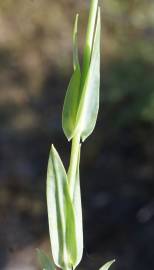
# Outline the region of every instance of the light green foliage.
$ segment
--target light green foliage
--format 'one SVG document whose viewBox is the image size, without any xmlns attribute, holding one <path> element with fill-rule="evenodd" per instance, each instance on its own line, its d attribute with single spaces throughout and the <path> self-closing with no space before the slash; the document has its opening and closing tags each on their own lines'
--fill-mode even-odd
<svg viewBox="0 0 154 270">
<path fill-rule="evenodd" d="M 48 215 L 50 235 L 51 240 L 52 250 L 54 261 L 57 266 L 61 268 L 69 269 L 73 267 L 77 266 L 81 259 L 82 255 L 83 248 L 82 229 L 82 223 L 81 200 L 80 195 L 79 172 L 79 154 L 78 157 L 78 166 L 76 171 L 76 175 L 75 188 L 72 195 L 68 184 L 68 178 L 64 168 L 61 160 L 54 146 L 52 146 L 49 157 L 47 179 L 47 195 Z"/>
<path fill-rule="evenodd" d="M 44 270 L 56 270 L 56 268 L 54 264 L 46 254 L 42 251 L 38 249 L 37 250 L 37 256 L 40 264 L 43 269 Z"/>
<path fill-rule="evenodd" d="M 108 262 L 103 266 L 98 270 L 108 270 L 110 267 L 115 261 L 116 260 L 113 260 Z"/>
<path fill-rule="evenodd" d="M 104 50 L 106 46 L 111 53 L 111 59 L 108 55 L 108 63 L 104 71 L 104 81 L 107 91 L 103 93 L 103 101 L 108 107 L 108 120 L 112 129 L 116 130 L 120 128 L 129 127 L 137 128 L 139 124 L 144 128 L 145 123 L 153 125 L 154 119 L 154 106 L 153 108 L 154 100 L 153 92 L 154 84 L 153 68 L 154 58 L 154 48 L 153 35 L 151 31 L 154 27 L 154 18 L 153 14 L 154 6 L 154 1 L 149 1 L 148 6 L 146 0 L 138 0 L 133 3 L 133 1 L 123 1 L 119 0 L 115 1 L 113 0 L 109 1 L 105 0 L 103 3 L 103 13 L 106 18 L 104 23 L 107 28 L 112 24 L 112 35 L 109 30 L 105 35 L 104 46 Z M 110 140 L 114 140 L 111 135 Z"/>
<path fill-rule="evenodd" d="M 84 141 L 92 132 L 96 123 L 99 106 L 100 71 L 100 35 L 101 29 L 100 8 L 98 5 L 98 0 L 92 0 L 91 3 L 90 13 L 86 38 L 86 43 L 83 56 L 83 63 L 82 72 L 81 72 L 78 55 L 77 37 L 78 21 L 78 14 L 76 17 L 73 36 L 73 65 L 74 71 L 68 87 L 64 103 L 62 119 L 62 124 L 64 132 L 68 140 L 72 139 L 72 148 L 68 173 L 67 174 L 56 149 L 52 145 L 49 157 L 47 175 L 47 200 L 49 227 L 53 259 L 56 266 L 64 270 L 68 270 L 75 269 L 81 260 L 83 252 L 83 238 L 82 215 L 79 172 L 81 141 Z M 53 270 L 53 266 L 45 255 L 39 251 L 38 254 L 44 270 Z M 113 262 L 108 262 L 101 270 L 107 270 Z"/>
<path fill-rule="evenodd" d="M 77 256 L 77 252 L 75 226 L 75 218 L 73 204 L 70 195 L 67 177 L 65 170 L 58 154 L 53 145 L 50 152 L 48 165 L 47 182 L 47 196 L 48 214 L 50 234 L 51 242 L 52 246 L 52 250 L 54 261 L 57 266 L 61 268 L 70 268 L 76 264 Z M 69 235 L 67 234 L 69 230 Z"/>
<path fill-rule="evenodd" d="M 70 81 L 65 99 L 63 110 L 62 123 L 64 132 L 69 141 L 71 139 L 77 134 L 81 134 L 80 135 L 83 141 L 91 134 L 94 128 L 96 123 L 99 106 L 99 98 L 100 76 L 100 33 L 101 29 L 100 14 L 100 8 L 97 7 L 97 1 L 94 2 L 95 11 L 94 16 L 92 12 L 89 22 L 89 25 L 86 45 L 84 53 L 84 57 L 82 73 L 80 71 L 80 67 L 78 58 L 77 41 L 77 16 L 75 24 L 74 33 L 74 47 L 73 51 L 74 67 L 74 72 Z"/>
<path fill-rule="evenodd" d="M 100 33 L 101 29 L 100 22 L 100 7 L 98 10 L 97 23 L 94 38 L 93 48 L 92 48 L 90 64 L 88 72 L 85 81 L 79 106 L 77 117 L 77 132 L 80 132 L 82 140 L 83 141 L 91 134 L 94 128 L 96 123 L 99 106 L 99 99 L 100 77 Z"/>
</svg>

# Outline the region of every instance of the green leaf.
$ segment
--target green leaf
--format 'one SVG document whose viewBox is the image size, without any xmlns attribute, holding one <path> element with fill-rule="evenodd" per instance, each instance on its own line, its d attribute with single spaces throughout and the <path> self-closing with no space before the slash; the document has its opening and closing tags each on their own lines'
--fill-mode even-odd
<svg viewBox="0 0 154 270">
<path fill-rule="evenodd" d="M 115 261 L 116 260 L 113 260 L 108 262 L 103 266 L 98 270 L 108 270 L 110 267 Z"/>
<path fill-rule="evenodd" d="M 101 25 L 100 12 L 100 8 L 99 6 L 98 10 L 96 26 L 96 30 L 95 31 L 93 47 L 91 56 L 91 60 L 89 68 L 83 89 L 81 98 L 78 112 L 76 122 L 76 129 L 81 135 L 82 141 L 84 141 L 92 132 L 95 126 L 97 118 L 99 107 L 99 99 L 100 77 L 100 39 Z"/>
<path fill-rule="evenodd" d="M 46 254 L 42 251 L 38 249 L 37 250 L 37 256 L 40 264 L 43 269 L 44 270 L 56 270 L 56 268 L 54 264 Z"/>
<path fill-rule="evenodd" d="M 73 63 L 74 71 L 69 84 L 66 94 L 64 102 L 62 117 L 62 126 L 65 134 L 68 140 L 70 140 L 72 137 L 75 127 L 76 122 L 76 118 L 78 107 L 80 92 L 80 86 L 81 74 L 78 56 L 78 48 L 77 39 L 78 19 L 78 15 L 77 13 L 74 27 L 73 38 Z"/>
<path fill-rule="evenodd" d="M 77 42 L 77 31 L 78 17 L 77 15 L 74 29 L 73 42 L 74 46 L 73 53 L 73 58 L 74 72 L 68 87 L 64 103 L 62 119 L 62 124 L 64 132 L 68 140 L 72 139 L 78 132 L 81 136 L 83 142 L 92 132 L 95 126 L 97 118 L 99 107 L 99 99 L 100 77 L 100 35 L 101 29 L 100 10 L 100 6 L 98 9 L 97 16 L 96 27 L 93 34 L 93 45 L 91 51 L 87 54 L 90 55 L 90 65 L 89 62 L 89 58 L 87 58 L 88 64 L 84 62 L 84 66 L 90 66 L 86 68 L 86 73 L 81 74 L 78 57 Z M 89 50 L 89 47 L 86 49 Z"/>
<path fill-rule="evenodd" d="M 50 236 L 52 249 L 53 258 L 56 265 L 61 268 L 71 268 L 75 265 L 77 256 L 77 242 L 75 230 L 75 219 L 73 205 L 69 191 L 67 176 L 64 168 L 60 158 L 53 145 L 50 152 L 48 165 L 47 180 L 47 197 L 48 215 Z"/>
</svg>

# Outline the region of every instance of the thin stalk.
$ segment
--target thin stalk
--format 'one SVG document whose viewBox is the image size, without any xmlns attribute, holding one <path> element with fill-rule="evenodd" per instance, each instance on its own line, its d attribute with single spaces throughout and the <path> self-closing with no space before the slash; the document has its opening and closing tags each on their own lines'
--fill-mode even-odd
<svg viewBox="0 0 154 270">
<path fill-rule="evenodd" d="M 80 134 L 79 134 L 75 135 L 75 136 L 72 141 L 71 153 L 70 162 L 68 173 L 68 178 L 70 189 L 70 191 L 73 198 L 73 196 L 75 183 L 76 177 L 77 168 L 78 164 L 78 160 L 80 147 Z"/>
<path fill-rule="evenodd" d="M 97 13 L 98 7 L 98 0 L 91 0 L 90 10 L 88 24 L 86 36 L 86 41 L 84 50 L 83 59 L 82 79 L 81 87 L 83 86 L 85 79 L 89 66 L 91 55 L 92 48 L 93 44 L 93 38 L 95 27 Z"/>
</svg>

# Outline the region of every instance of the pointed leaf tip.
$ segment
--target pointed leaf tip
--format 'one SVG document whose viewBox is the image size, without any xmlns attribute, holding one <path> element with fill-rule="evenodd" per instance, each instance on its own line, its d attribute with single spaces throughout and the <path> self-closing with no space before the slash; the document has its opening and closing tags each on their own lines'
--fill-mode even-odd
<svg viewBox="0 0 154 270">
<path fill-rule="evenodd" d="M 58 155 L 58 153 L 53 143 L 51 146 L 51 153 L 56 153 L 54 154 Z"/>
<path fill-rule="evenodd" d="M 51 150 L 54 150 L 55 148 L 53 144 L 51 146 Z"/>
<path fill-rule="evenodd" d="M 100 270 L 108 270 L 110 267 L 115 261 L 115 260 L 115 259 L 108 262 L 99 269 Z"/>
</svg>

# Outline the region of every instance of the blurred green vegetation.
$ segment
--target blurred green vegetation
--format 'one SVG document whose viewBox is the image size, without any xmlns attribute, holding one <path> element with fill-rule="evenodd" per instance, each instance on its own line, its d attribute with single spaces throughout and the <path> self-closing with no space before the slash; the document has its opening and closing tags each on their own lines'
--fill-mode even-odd
<svg viewBox="0 0 154 270">
<path fill-rule="evenodd" d="M 105 96 L 106 99 L 111 107 L 120 107 L 117 111 L 113 118 L 117 117 L 117 124 L 120 123 L 126 126 L 128 124 L 138 121 L 149 122 L 153 123 L 154 117 L 154 79 L 153 75 L 154 67 L 154 15 L 153 17 L 154 1 L 136 1 L 111 1 L 110 2 L 104 1 L 104 8 L 106 28 L 105 33 L 112 35 L 111 46 L 115 43 L 114 55 L 112 58 L 107 71 L 105 71 L 104 80 L 107 80 L 107 85 L 108 91 Z M 105 40 L 109 40 L 107 36 Z"/>
</svg>

